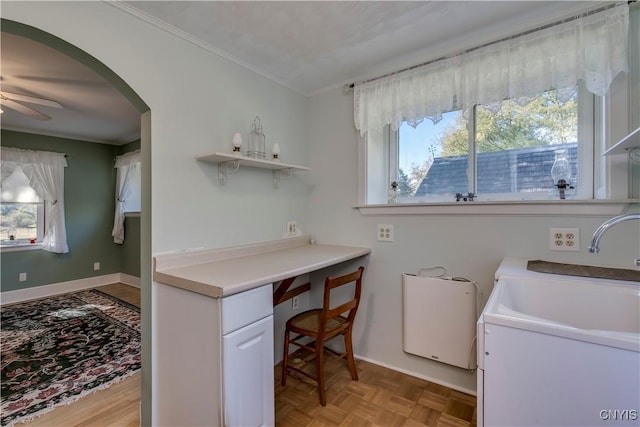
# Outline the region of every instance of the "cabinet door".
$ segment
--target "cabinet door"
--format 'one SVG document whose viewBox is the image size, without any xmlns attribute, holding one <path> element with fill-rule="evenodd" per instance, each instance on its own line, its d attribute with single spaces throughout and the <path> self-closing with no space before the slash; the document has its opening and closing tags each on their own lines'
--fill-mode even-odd
<svg viewBox="0 0 640 427">
<path fill-rule="evenodd" d="M 269 316 L 238 330 L 223 336 L 224 425 L 228 427 L 247 426 L 271 426 L 275 425 L 274 416 L 274 374 L 273 351 L 273 316 Z"/>
<path fill-rule="evenodd" d="M 483 400 L 484 410 L 484 426 L 493 426 L 638 426 L 637 411 L 640 394 L 638 383 L 640 376 L 640 354 L 634 351 L 541 333 L 485 323 L 485 360 Z"/>
</svg>

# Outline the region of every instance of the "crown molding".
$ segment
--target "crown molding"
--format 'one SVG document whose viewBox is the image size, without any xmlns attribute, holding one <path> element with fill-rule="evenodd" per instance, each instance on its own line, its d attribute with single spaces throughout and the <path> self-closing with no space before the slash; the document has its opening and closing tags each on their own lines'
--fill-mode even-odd
<svg viewBox="0 0 640 427">
<path fill-rule="evenodd" d="M 122 0 L 116 0 L 112 1 L 106 0 L 102 1 L 136 18 L 152 25 L 185 41 L 201 48 L 243 68 L 268 79 L 277 84 L 304 96 L 308 95 L 269 74 L 262 71 L 222 49 L 216 47 L 188 33 L 149 14 L 138 9 Z"/>
</svg>

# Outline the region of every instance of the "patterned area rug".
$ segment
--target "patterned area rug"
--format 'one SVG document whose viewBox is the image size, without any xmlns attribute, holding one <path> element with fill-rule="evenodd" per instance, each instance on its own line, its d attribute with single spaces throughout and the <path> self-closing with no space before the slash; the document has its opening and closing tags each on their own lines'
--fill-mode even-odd
<svg viewBox="0 0 640 427">
<path fill-rule="evenodd" d="M 97 290 L 87 290 L 4 306 L 1 309 L 0 341 L 1 347 L 1 405 L 0 426 L 11 426 L 17 422 L 27 421 L 61 405 L 68 404 L 87 394 L 107 387 L 140 370 L 140 316 L 138 308 Z"/>
</svg>

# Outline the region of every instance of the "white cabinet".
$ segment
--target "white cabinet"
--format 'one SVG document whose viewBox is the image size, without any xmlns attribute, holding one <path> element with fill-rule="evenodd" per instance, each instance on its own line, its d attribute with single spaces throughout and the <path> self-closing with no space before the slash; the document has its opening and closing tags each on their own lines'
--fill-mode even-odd
<svg viewBox="0 0 640 427">
<path fill-rule="evenodd" d="M 222 299 L 222 320 L 224 425 L 229 427 L 242 426 L 274 426 L 274 386 L 273 293 L 271 284 L 223 298 Z"/>
<path fill-rule="evenodd" d="M 273 332 L 273 315 L 268 317 L 224 336 L 223 341 L 223 366 L 224 400 L 225 426 L 274 426 Z"/>
<path fill-rule="evenodd" d="M 153 337 L 153 406 L 152 422 L 154 426 L 274 426 L 273 321 L 272 285 L 270 284 L 222 298 L 213 298 L 153 281 L 154 320 Z"/>
<path fill-rule="evenodd" d="M 154 279 L 152 286 L 152 351 L 151 373 L 147 372 L 143 381 L 152 381 L 152 426 L 243 426 L 274 426 L 273 283 L 365 256 L 371 252 L 370 248 L 310 244 L 309 235 L 227 248 L 181 251 L 154 256 Z"/>
</svg>

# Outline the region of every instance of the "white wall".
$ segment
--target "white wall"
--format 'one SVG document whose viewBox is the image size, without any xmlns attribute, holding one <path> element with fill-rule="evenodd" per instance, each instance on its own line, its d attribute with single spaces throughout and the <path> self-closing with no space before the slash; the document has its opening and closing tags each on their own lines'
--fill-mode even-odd
<svg viewBox="0 0 640 427">
<path fill-rule="evenodd" d="M 402 347 L 401 272 L 415 273 L 421 267 L 443 265 L 451 275 L 467 277 L 478 282 L 487 298 L 493 286 L 493 275 L 502 258 L 508 256 L 570 263 L 632 268 L 633 259 L 640 257 L 640 225 L 636 220 L 623 223 L 610 230 L 601 241 L 601 252 L 598 256 L 587 253 L 586 248 L 593 232 L 607 217 L 595 217 L 504 215 L 495 216 L 437 215 L 378 215 L 364 216 L 354 207 L 357 203 L 357 135 L 353 122 L 353 94 L 335 90 L 310 98 L 309 115 L 315 119 L 309 125 L 309 155 L 312 179 L 314 186 L 309 205 L 309 223 L 319 243 L 331 242 L 367 246 L 373 248 L 365 279 L 362 303 L 358 313 L 354 344 L 357 354 L 381 363 L 466 390 L 475 391 L 475 377 L 460 369 L 404 353 Z M 577 253 L 552 252 L 548 250 L 548 231 L 549 227 L 579 227 L 581 234 L 581 251 Z M 377 242 L 377 224 L 394 224 L 395 242 Z"/>
</svg>

